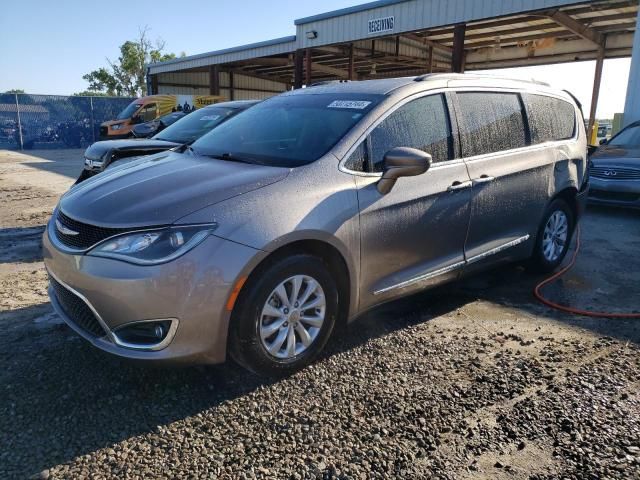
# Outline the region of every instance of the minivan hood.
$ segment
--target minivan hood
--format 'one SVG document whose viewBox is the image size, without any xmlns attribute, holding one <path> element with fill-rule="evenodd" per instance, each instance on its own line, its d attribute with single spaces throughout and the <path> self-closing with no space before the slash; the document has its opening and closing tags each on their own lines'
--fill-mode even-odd
<svg viewBox="0 0 640 480">
<path fill-rule="evenodd" d="M 288 175 L 290 169 L 233 162 L 174 152 L 164 152 L 137 160 L 101 173 L 71 188 L 61 199 L 59 207 L 64 214 L 81 222 L 104 227 L 121 228 L 168 225 L 197 210 L 282 180 Z"/>
<path fill-rule="evenodd" d="M 121 140 L 108 140 L 96 142 L 87 148 L 84 155 L 87 158 L 93 160 L 102 160 L 107 152 L 122 151 L 140 151 L 143 155 L 145 151 L 151 151 L 156 152 L 173 148 L 180 144 L 163 140 L 145 139 L 123 139 Z"/>
</svg>

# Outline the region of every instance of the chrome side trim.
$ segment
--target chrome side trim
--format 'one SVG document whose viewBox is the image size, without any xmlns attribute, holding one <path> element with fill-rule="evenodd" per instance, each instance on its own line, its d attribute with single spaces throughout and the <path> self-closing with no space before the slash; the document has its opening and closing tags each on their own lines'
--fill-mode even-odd
<svg viewBox="0 0 640 480">
<path fill-rule="evenodd" d="M 411 285 L 415 283 L 429 279 L 452 271 L 460 268 L 465 265 L 466 261 L 461 261 L 453 264 L 433 271 L 427 272 L 416 277 L 410 279 L 391 286 L 387 287 L 374 291 L 374 295 L 378 295 L 398 288 L 403 288 Z"/>
<path fill-rule="evenodd" d="M 482 260 L 497 253 L 525 242 L 530 238 L 529 234 L 523 236 L 498 246 L 480 254 L 467 259 L 442 268 L 424 273 L 410 279 L 391 286 L 376 290 L 372 294 L 377 295 L 393 290 L 406 287 L 414 284 L 452 271 Z"/>
<path fill-rule="evenodd" d="M 498 253 L 502 251 L 520 244 L 526 241 L 531 237 L 528 234 L 523 236 L 496 247 L 480 254 L 473 256 L 466 260 L 466 264 L 471 264 L 482 260 L 488 257 Z"/>
<path fill-rule="evenodd" d="M 178 327 L 179 322 L 177 318 L 167 318 L 163 319 L 154 319 L 130 322 L 117 327 L 113 333 L 114 340 L 117 345 L 125 348 L 148 351 L 157 351 L 163 349 L 170 344 L 174 337 Z M 171 322 L 169 330 L 163 340 L 155 344 L 143 345 L 135 344 L 123 341 L 117 336 L 117 330 L 129 327 L 136 324 L 152 322 L 156 322 L 157 321 L 169 321 Z"/>
</svg>

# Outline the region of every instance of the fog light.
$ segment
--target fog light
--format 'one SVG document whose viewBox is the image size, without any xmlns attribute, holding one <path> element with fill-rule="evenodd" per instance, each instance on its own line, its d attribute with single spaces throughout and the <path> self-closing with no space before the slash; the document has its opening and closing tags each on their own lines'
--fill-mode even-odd
<svg viewBox="0 0 640 480">
<path fill-rule="evenodd" d="M 174 333 L 175 327 L 172 331 L 172 320 L 155 320 L 151 321 L 144 321 L 132 323 L 119 327 L 113 332 L 117 343 L 122 346 L 130 348 L 147 349 L 153 349 L 159 346 L 164 346 L 165 340 L 170 341 L 167 337 L 169 333 Z"/>
<path fill-rule="evenodd" d="M 165 334 L 164 329 L 162 325 L 159 325 L 155 327 L 155 331 L 154 332 L 157 338 L 160 340 L 164 337 Z"/>
</svg>

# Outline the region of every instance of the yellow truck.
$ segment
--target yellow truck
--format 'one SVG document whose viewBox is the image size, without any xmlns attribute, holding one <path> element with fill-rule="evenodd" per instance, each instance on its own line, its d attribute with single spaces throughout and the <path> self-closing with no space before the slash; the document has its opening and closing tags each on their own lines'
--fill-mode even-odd
<svg viewBox="0 0 640 480">
<path fill-rule="evenodd" d="M 132 136 L 131 132 L 134 125 L 150 121 L 172 112 L 181 111 L 188 113 L 194 110 L 205 106 L 224 101 L 224 97 L 205 95 L 150 95 L 135 100 L 117 115 L 116 119 L 104 122 L 100 127 L 100 139 L 105 140 L 127 138 Z"/>
</svg>

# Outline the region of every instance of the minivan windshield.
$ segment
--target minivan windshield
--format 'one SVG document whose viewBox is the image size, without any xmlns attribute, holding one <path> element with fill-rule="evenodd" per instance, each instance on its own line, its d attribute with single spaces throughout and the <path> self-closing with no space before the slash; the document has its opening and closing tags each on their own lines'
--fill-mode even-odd
<svg viewBox="0 0 640 480">
<path fill-rule="evenodd" d="M 385 96 L 381 95 L 326 93 L 311 94 L 303 93 L 273 97 L 251 108 L 242 114 L 232 118 L 198 140 L 192 145 L 193 151 L 197 154 L 219 158 L 290 168 L 307 164 L 316 160 L 326 153 Z"/>
<path fill-rule="evenodd" d="M 626 128 L 617 135 L 610 140 L 609 145 L 620 146 L 640 146 L 640 125 L 632 127 Z"/>
<path fill-rule="evenodd" d="M 135 101 L 130 104 L 122 111 L 117 115 L 116 119 L 119 120 L 130 119 L 133 115 L 143 104 L 136 101 Z"/>
<path fill-rule="evenodd" d="M 197 110 L 185 116 L 169 126 L 153 137 L 155 140 L 164 140 L 177 143 L 190 143 L 196 140 L 239 111 L 239 109 L 234 109 L 222 107 L 206 107 Z"/>
</svg>

